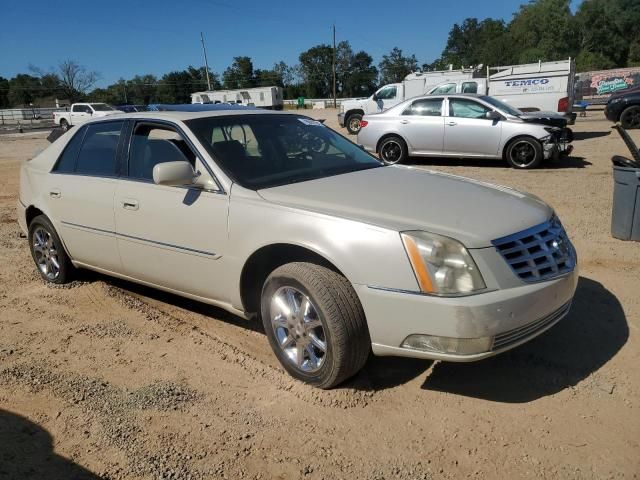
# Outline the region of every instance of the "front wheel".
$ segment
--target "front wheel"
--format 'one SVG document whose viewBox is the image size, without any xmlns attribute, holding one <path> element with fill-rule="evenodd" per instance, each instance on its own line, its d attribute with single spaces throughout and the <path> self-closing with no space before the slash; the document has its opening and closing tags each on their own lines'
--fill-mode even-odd
<svg viewBox="0 0 640 480">
<path fill-rule="evenodd" d="M 46 282 L 58 284 L 63 284 L 70 281 L 74 272 L 74 268 L 53 226 L 47 217 L 43 215 L 39 215 L 33 219 L 29 226 L 28 236 L 31 254 L 40 275 Z"/>
<path fill-rule="evenodd" d="M 640 106 L 632 106 L 625 109 L 622 113 L 620 117 L 620 122 L 623 128 L 628 129 L 635 129 L 640 128 Z"/>
<path fill-rule="evenodd" d="M 69 130 L 69 126 L 67 121 L 63 119 L 60 122 L 60 128 L 61 128 L 63 132 L 65 132 Z"/>
<path fill-rule="evenodd" d="M 361 114 L 354 113 L 349 116 L 346 121 L 346 127 L 349 133 L 355 136 L 359 131 L 361 127 L 360 126 L 362 118 Z"/>
<path fill-rule="evenodd" d="M 345 277 L 328 268 L 310 263 L 297 262 L 283 265 L 270 274 L 263 287 L 261 303 L 261 314 L 264 328 L 274 353 L 287 372 L 295 378 L 319 388 L 327 389 L 335 386 L 355 374 L 364 366 L 370 351 L 370 340 L 363 309 L 352 286 Z"/>
<path fill-rule="evenodd" d="M 537 167 L 542 163 L 543 157 L 543 153 L 542 146 L 539 141 L 534 138 L 522 137 L 511 142 L 507 148 L 505 154 L 506 159 L 510 166 L 516 169 L 532 169 Z"/>
</svg>

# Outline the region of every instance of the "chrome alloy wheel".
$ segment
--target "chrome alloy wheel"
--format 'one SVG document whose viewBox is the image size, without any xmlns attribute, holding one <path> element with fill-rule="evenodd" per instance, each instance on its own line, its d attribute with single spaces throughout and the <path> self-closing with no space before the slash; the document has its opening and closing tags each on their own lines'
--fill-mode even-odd
<svg viewBox="0 0 640 480">
<path fill-rule="evenodd" d="M 512 147 L 509 154 L 511 159 L 513 163 L 518 165 L 522 167 L 526 167 L 535 161 L 536 155 L 536 151 L 533 145 L 528 141 L 523 140 L 515 143 Z"/>
<path fill-rule="evenodd" d="M 400 159 L 402 155 L 402 147 L 397 141 L 393 140 L 387 140 L 382 146 L 380 150 L 380 155 L 383 161 L 388 164 L 393 164 L 397 163 Z"/>
<path fill-rule="evenodd" d="M 37 227 L 34 232 L 32 237 L 33 245 L 33 253 L 35 261 L 43 275 L 49 280 L 55 280 L 60 274 L 60 262 L 57 250 L 52 236 L 47 230 L 41 227 Z"/>
<path fill-rule="evenodd" d="M 327 353 L 327 343 L 323 327 L 316 308 L 307 296 L 295 288 L 289 286 L 285 286 L 278 289 L 271 298 L 270 313 L 271 323 L 278 345 L 290 363 L 299 370 L 309 373 L 319 370 L 323 364 Z"/>
<path fill-rule="evenodd" d="M 355 117 L 351 117 L 348 122 L 349 124 L 349 129 L 354 132 L 358 132 L 360 129 L 360 125 L 361 121 L 360 118 Z"/>
</svg>

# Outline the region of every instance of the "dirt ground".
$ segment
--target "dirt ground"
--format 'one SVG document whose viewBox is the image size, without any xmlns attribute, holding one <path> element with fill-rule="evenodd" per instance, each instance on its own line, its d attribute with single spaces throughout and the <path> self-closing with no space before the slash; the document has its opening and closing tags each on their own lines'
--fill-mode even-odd
<svg viewBox="0 0 640 480">
<path fill-rule="evenodd" d="M 451 479 L 466 478 L 552 478 L 571 479 L 638 478 L 640 470 L 640 243 L 618 241 L 609 236 L 612 187 L 610 156 L 629 153 L 600 112 L 591 112 L 577 123 L 574 156 L 534 171 L 513 171 L 498 161 L 412 160 L 413 166 L 464 175 L 533 192 L 555 207 L 578 250 L 581 277 L 571 314 L 543 336 L 507 354 L 473 364 L 457 364 L 374 357 L 357 377 L 333 391 L 319 391 L 291 380 L 278 365 L 259 326 L 211 307 L 88 272 L 65 289 L 47 286 L 38 278 L 24 238 L 20 237 L 15 214 L 19 163 L 47 145 L 43 134 L 0 138 L 0 478 L 97 478 L 120 479 L 165 478 Z M 335 110 L 310 112 L 335 127 Z"/>
</svg>

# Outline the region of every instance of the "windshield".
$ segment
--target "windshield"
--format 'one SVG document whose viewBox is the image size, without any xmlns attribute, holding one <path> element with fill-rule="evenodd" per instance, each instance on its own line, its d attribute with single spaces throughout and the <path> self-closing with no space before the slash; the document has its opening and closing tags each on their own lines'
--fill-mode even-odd
<svg viewBox="0 0 640 480">
<path fill-rule="evenodd" d="M 94 103 L 96 104 L 91 104 L 92 108 L 96 111 L 112 111 L 115 109 L 110 106 L 106 104 L 102 103 Z"/>
<path fill-rule="evenodd" d="M 488 96 L 481 96 L 480 98 L 486 102 L 503 111 L 511 115 L 516 116 L 520 116 L 523 112 L 518 109 L 496 99 L 492 97 Z"/>
<path fill-rule="evenodd" d="M 381 162 L 348 140 L 316 120 L 290 114 L 252 114 L 242 115 L 206 117 L 185 122 L 217 162 L 234 181 L 247 188 L 256 190 L 383 166 Z"/>
</svg>

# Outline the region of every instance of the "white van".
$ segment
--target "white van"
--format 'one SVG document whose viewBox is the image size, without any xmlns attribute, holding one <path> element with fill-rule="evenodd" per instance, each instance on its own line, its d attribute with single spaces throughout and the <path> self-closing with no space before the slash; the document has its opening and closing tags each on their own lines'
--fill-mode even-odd
<svg viewBox="0 0 640 480">
<path fill-rule="evenodd" d="M 270 86 L 266 87 L 261 87 L 231 90 L 223 90 L 196 92 L 191 94 L 192 104 L 206 104 L 229 103 L 260 107 L 270 109 L 282 109 L 283 103 L 283 91 L 281 87 L 275 86 Z"/>
</svg>

